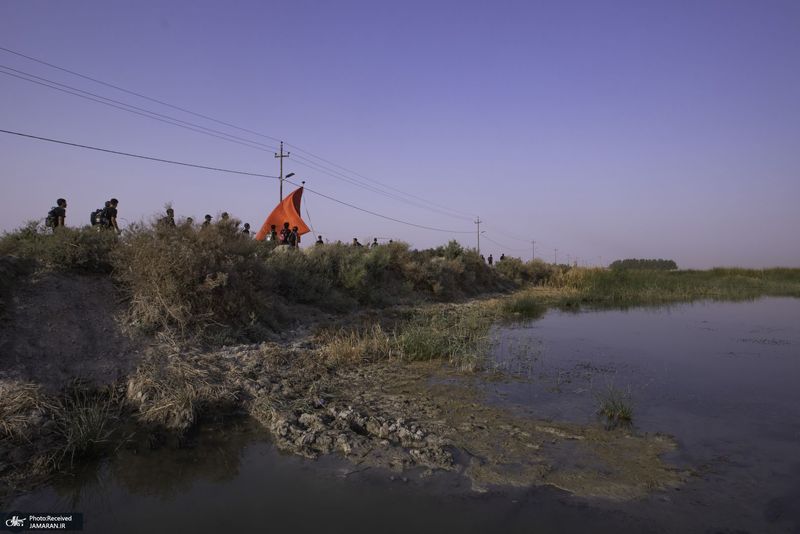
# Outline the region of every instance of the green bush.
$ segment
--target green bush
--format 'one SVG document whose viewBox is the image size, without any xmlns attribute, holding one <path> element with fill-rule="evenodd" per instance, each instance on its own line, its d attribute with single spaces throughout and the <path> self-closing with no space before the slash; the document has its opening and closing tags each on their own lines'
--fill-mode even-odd
<svg viewBox="0 0 800 534">
<path fill-rule="evenodd" d="M 546 263 L 541 260 L 534 260 L 523 263 L 521 259 L 512 257 L 498 261 L 495 265 L 495 270 L 505 278 L 510 281 L 518 285 L 530 284 L 537 285 L 545 285 L 551 283 L 559 270 L 559 267 Z"/>
<path fill-rule="evenodd" d="M 4 234 L 0 240 L 0 256 L 13 256 L 37 261 L 42 267 L 54 270 L 71 271 L 86 273 L 109 273 L 112 268 L 110 256 L 117 244 L 118 238 L 115 232 L 89 227 L 75 228 L 63 227 L 52 230 L 40 226 L 35 222 L 29 222 L 27 225 L 13 232 Z"/>
</svg>

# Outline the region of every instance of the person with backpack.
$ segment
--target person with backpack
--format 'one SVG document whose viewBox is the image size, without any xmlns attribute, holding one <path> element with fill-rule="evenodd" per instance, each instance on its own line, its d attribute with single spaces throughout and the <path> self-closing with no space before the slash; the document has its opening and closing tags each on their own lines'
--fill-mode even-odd
<svg viewBox="0 0 800 534">
<path fill-rule="evenodd" d="M 46 226 L 54 229 L 65 225 L 66 210 L 67 204 L 66 200 L 60 197 L 57 201 L 57 205 L 50 210 L 45 220 L 45 224 Z"/>
<path fill-rule="evenodd" d="M 115 197 L 109 200 L 108 205 L 104 210 L 102 217 L 103 223 L 107 229 L 112 229 L 119 233 L 119 229 L 117 221 L 118 211 L 117 207 L 118 205 L 118 201 Z"/>
</svg>

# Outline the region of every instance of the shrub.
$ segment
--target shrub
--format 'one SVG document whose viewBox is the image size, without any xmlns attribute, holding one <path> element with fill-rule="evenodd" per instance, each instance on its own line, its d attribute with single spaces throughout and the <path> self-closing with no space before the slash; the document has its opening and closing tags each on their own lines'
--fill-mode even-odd
<svg viewBox="0 0 800 534">
<path fill-rule="evenodd" d="M 81 228 L 60 227 L 54 231 L 38 226 L 36 222 L 32 222 L 13 232 L 4 234 L 0 240 L 0 256 L 13 256 L 37 261 L 43 267 L 55 270 L 72 271 L 87 273 L 108 273 L 112 270 L 111 254 L 119 242 L 116 233 L 86 226 Z"/>
<path fill-rule="evenodd" d="M 273 295 L 273 280 L 262 258 L 270 252 L 271 246 L 241 237 L 232 225 L 213 225 L 198 231 L 190 227 L 164 229 L 137 225 L 129 231 L 124 242 L 113 253 L 115 276 L 130 294 L 129 319 L 132 324 L 147 331 L 175 331 L 182 335 L 197 334 L 222 341 L 229 339 L 262 337 L 265 327 L 276 328 L 283 318 L 282 308 Z"/>
<path fill-rule="evenodd" d="M 544 285 L 550 283 L 559 270 L 557 266 L 543 262 L 542 260 L 536 260 L 525 262 L 518 258 L 509 257 L 495 263 L 495 270 L 505 278 L 518 285 L 530 284 L 537 285 Z"/>
</svg>

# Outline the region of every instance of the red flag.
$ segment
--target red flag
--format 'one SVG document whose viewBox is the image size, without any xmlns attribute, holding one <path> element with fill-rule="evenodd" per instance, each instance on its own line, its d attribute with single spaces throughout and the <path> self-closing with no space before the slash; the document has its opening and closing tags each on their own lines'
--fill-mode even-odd
<svg viewBox="0 0 800 534">
<path fill-rule="evenodd" d="M 271 225 L 275 225 L 277 233 L 281 231 L 285 222 L 288 222 L 290 229 L 297 225 L 298 229 L 298 235 L 302 235 L 310 231 L 308 227 L 302 219 L 300 214 L 301 202 L 303 187 L 300 187 L 285 198 L 275 208 L 270 214 L 255 237 L 256 240 L 264 240 L 271 230 Z"/>
</svg>

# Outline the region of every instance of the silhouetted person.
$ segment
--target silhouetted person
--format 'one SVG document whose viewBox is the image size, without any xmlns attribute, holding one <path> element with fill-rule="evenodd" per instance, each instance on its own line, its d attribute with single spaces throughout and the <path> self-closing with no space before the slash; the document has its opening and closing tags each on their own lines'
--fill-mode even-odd
<svg viewBox="0 0 800 534">
<path fill-rule="evenodd" d="M 322 245 L 324 244 L 323 239 L 321 235 L 319 235 L 315 243 L 315 245 Z"/>
<path fill-rule="evenodd" d="M 298 231 L 298 227 L 294 226 L 287 239 L 289 246 L 294 248 L 298 246 L 300 241 L 300 237 Z"/>
<path fill-rule="evenodd" d="M 186 224 L 190 226 L 194 225 L 193 224 L 193 218 L 191 217 L 187 217 L 186 220 Z"/>
<path fill-rule="evenodd" d="M 374 238 L 374 239 L 370 246 L 372 247 L 370 248 L 374 248 L 378 246 L 379 246 L 379 244 L 377 238 Z"/>
<path fill-rule="evenodd" d="M 278 235 L 276 229 L 276 225 L 271 225 L 271 228 L 269 233 L 266 239 L 269 241 L 275 241 L 278 239 Z"/>
<path fill-rule="evenodd" d="M 353 239 L 352 246 L 358 247 L 362 247 L 362 245 L 358 240 L 358 239 L 354 237 Z"/>
<path fill-rule="evenodd" d="M 106 228 L 116 230 L 114 231 L 119 232 L 119 229 L 117 221 L 118 213 L 118 205 L 119 201 L 115 198 L 109 199 L 108 206 L 104 210 L 102 218 L 104 222 Z"/>
<path fill-rule="evenodd" d="M 221 221 L 228 221 L 229 219 L 229 215 L 227 212 L 223 212 L 221 215 Z"/>
<path fill-rule="evenodd" d="M 204 218 L 204 222 L 202 223 L 202 227 L 204 228 L 209 227 L 212 221 L 212 217 L 210 214 L 206 214 Z"/>
<path fill-rule="evenodd" d="M 482 262 L 486 263 L 486 259 L 482 253 L 480 256 L 480 258 Z"/>
<path fill-rule="evenodd" d="M 166 216 L 159 220 L 159 224 L 165 227 L 169 227 L 174 228 L 176 225 L 174 217 L 174 211 L 171 207 L 166 209 Z"/>
<path fill-rule="evenodd" d="M 66 211 L 67 203 L 65 199 L 59 197 L 55 207 L 51 208 L 45 220 L 45 225 L 54 229 L 59 227 L 63 227 L 65 223 Z"/>
<path fill-rule="evenodd" d="M 280 232 L 279 239 L 279 244 L 284 245 L 289 245 L 289 236 L 291 235 L 291 231 L 288 222 L 285 222 Z"/>
<path fill-rule="evenodd" d="M 501 253 L 501 255 L 499 259 L 499 261 L 503 261 L 505 258 L 505 257 L 504 253 Z"/>
<path fill-rule="evenodd" d="M 250 225 L 249 223 L 245 223 L 241 233 L 249 237 L 250 235 Z"/>
<path fill-rule="evenodd" d="M 491 253 L 488 257 L 488 265 L 491 266 L 493 265 L 493 257 Z"/>
</svg>

